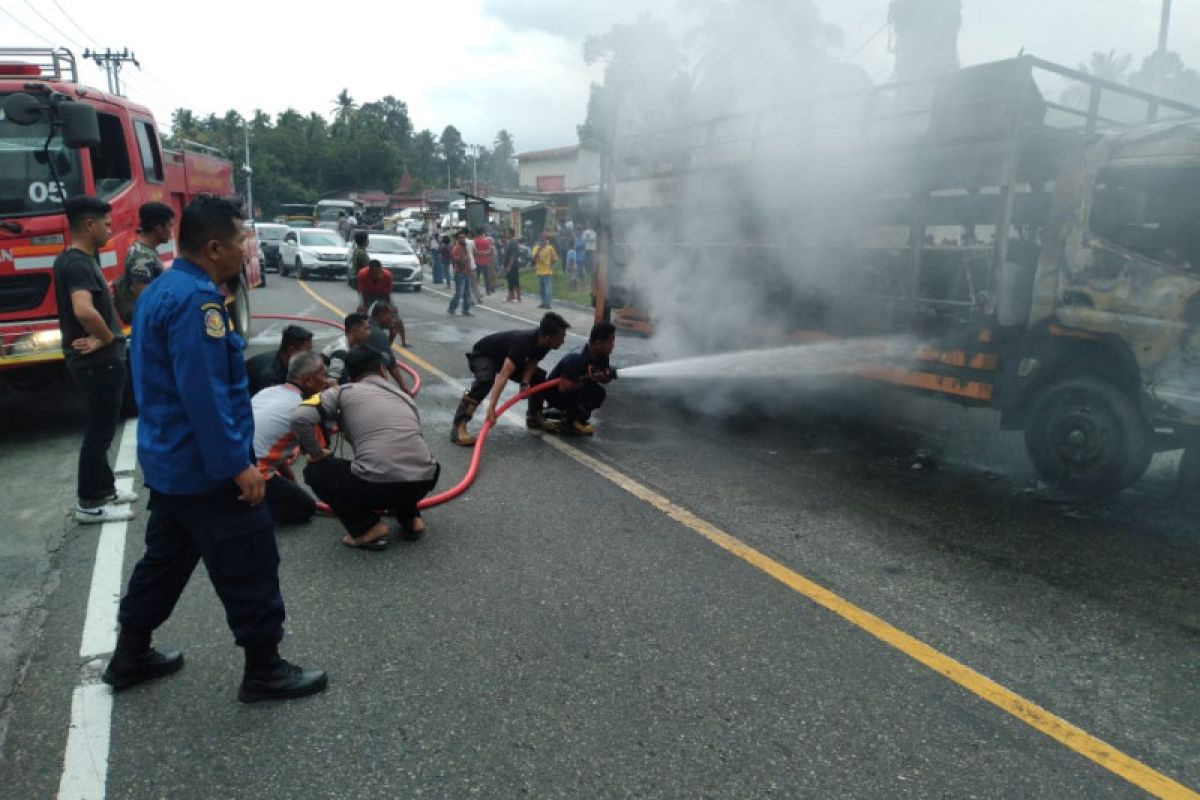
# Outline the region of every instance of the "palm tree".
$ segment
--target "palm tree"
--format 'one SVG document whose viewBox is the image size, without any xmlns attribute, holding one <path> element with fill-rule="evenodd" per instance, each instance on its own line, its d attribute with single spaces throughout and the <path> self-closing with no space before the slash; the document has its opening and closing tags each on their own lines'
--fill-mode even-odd
<svg viewBox="0 0 1200 800">
<path fill-rule="evenodd" d="M 357 109 L 357 105 L 345 87 L 339 94 L 335 100 L 335 104 L 333 109 L 334 117 L 334 129 L 340 129 L 349 126 Z"/>
</svg>

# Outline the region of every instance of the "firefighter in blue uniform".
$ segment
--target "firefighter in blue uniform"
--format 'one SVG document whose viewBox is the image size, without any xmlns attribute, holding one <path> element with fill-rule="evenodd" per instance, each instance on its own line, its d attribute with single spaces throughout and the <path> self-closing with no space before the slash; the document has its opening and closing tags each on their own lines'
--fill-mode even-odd
<svg viewBox="0 0 1200 800">
<path fill-rule="evenodd" d="M 253 419 L 243 356 L 244 340 L 232 328 L 218 287 L 241 274 L 244 238 L 241 210 L 227 199 L 202 197 L 191 204 L 182 213 L 179 239 L 180 259 L 142 293 L 136 308 L 131 353 L 140 418 L 138 432 L 138 455 L 150 495 L 145 553 L 135 567 L 119 611 L 120 632 L 117 647 L 102 677 L 115 691 L 174 672 L 184 664 L 179 650 L 159 651 L 151 647 L 152 632 L 167 619 L 199 560 L 203 560 L 237 642 L 245 651 L 246 665 L 238 696 L 243 702 L 299 697 L 322 691 L 328 682 L 324 671 L 301 669 L 278 656 L 285 612 L 278 579 L 279 558 L 271 516 L 263 501 L 266 487 L 253 458 Z"/>
</svg>

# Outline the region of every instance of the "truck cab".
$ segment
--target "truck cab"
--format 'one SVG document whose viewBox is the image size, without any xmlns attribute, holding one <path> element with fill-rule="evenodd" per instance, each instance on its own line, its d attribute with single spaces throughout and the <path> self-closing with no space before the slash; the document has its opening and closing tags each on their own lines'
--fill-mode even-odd
<svg viewBox="0 0 1200 800">
<path fill-rule="evenodd" d="M 1200 439 L 1200 224 L 1200 109 L 1024 55 L 931 78 L 658 129 L 623 132 L 616 140 L 607 192 L 611 301 L 617 325 L 644 331 L 670 324 L 674 341 L 763 346 L 711 321 L 740 317 L 729 308 L 752 308 L 755 333 L 772 330 L 778 341 L 883 336 L 914 341 L 909 361 L 859 370 L 862 377 L 999 411 L 1002 426 L 1024 431 L 1027 451 L 1043 479 L 1080 493 L 1107 494 L 1138 480 L 1156 451 L 1195 446 Z M 715 313 L 694 313 L 710 303 Z"/>
<path fill-rule="evenodd" d="M 19 121 L 0 111 L 0 376 L 10 385 L 45 383 L 47 372 L 33 367 L 57 367 L 62 358 L 53 287 L 52 263 L 69 237 L 61 200 L 82 193 L 94 195 L 112 205 L 112 237 L 100 254 L 101 269 L 110 284 L 120 275 L 125 253 L 137 235 L 139 206 L 151 200 L 171 204 L 178 213 L 198 193 L 233 195 L 232 163 L 200 148 L 163 149 L 154 117 L 148 109 L 125 98 L 79 84 L 73 53 L 65 49 L 24 49 L 0 48 L 0 109 L 18 107 L 7 102 L 18 94 L 36 101 L 46 110 Z M 262 282 L 255 246 L 250 242 L 243 276 L 236 286 L 229 287 L 234 321 L 243 332 L 249 329 L 248 289 Z M 80 108 L 94 115 L 96 136 L 83 147 L 63 139 L 64 123 L 50 107 Z M 176 256 L 174 239 L 158 250 L 166 266 Z"/>
</svg>

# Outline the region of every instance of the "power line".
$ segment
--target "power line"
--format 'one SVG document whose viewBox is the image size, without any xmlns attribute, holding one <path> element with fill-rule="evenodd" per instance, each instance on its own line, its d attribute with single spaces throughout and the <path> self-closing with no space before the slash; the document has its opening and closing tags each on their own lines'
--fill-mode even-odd
<svg viewBox="0 0 1200 800">
<path fill-rule="evenodd" d="M 873 41 L 890 26 L 891 20 L 889 19 L 865 41 L 857 48 L 843 59 L 843 61 L 848 61 L 852 59 L 861 52 Z"/>
<path fill-rule="evenodd" d="M 28 0 L 24 0 L 26 6 L 48 25 L 60 36 L 68 43 L 73 45 L 81 49 L 86 49 L 86 46 L 81 44 L 76 40 L 66 34 L 45 16 Z"/>
<path fill-rule="evenodd" d="M 59 4 L 58 0 L 52 0 L 53 4 L 75 29 L 77 29 L 84 37 L 88 41 L 98 49 L 99 45 L 83 27 L 79 25 L 69 13 Z"/>
<path fill-rule="evenodd" d="M 190 104 L 174 90 L 158 79 L 138 63 L 137 81 L 132 80 L 132 75 L 124 79 L 126 84 L 132 86 L 138 86 L 142 93 L 156 95 L 159 101 L 167 105 L 189 106 Z M 62 6 L 57 0 L 51 0 L 65 19 L 99 50 L 99 45 L 96 41 Z M 163 91 L 155 90 L 142 81 L 143 77 L 160 87 Z M 29 0 L 24 0 L 27 4 Z"/>
<path fill-rule="evenodd" d="M 17 24 L 31 34 L 43 42 L 53 47 L 59 46 L 43 36 L 24 23 L 9 11 L 1 6 L 0 10 Z"/>
</svg>

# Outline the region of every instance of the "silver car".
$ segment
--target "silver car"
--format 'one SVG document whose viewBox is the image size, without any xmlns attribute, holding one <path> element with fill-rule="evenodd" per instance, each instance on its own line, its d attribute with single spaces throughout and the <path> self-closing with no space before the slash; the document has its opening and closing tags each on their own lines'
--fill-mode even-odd
<svg viewBox="0 0 1200 800">
<path fill-rule="evenodd" d="M 397 235 L 370 233 L 367 249 L 370 258 L 379 260 L 384 268 L 392 274 L 394 288 L 408 288 L 414 291 L 421 291 L 423 283 L 423 270 L 417 253 L 406 239 Z M 352 242 L 347 249 L 346 259 L 348 264 L 352 262 L 354 247 Z M 356 275 L 351 268 L 348 275 L 348 285 L 356 286 Z"/>
</svg>

